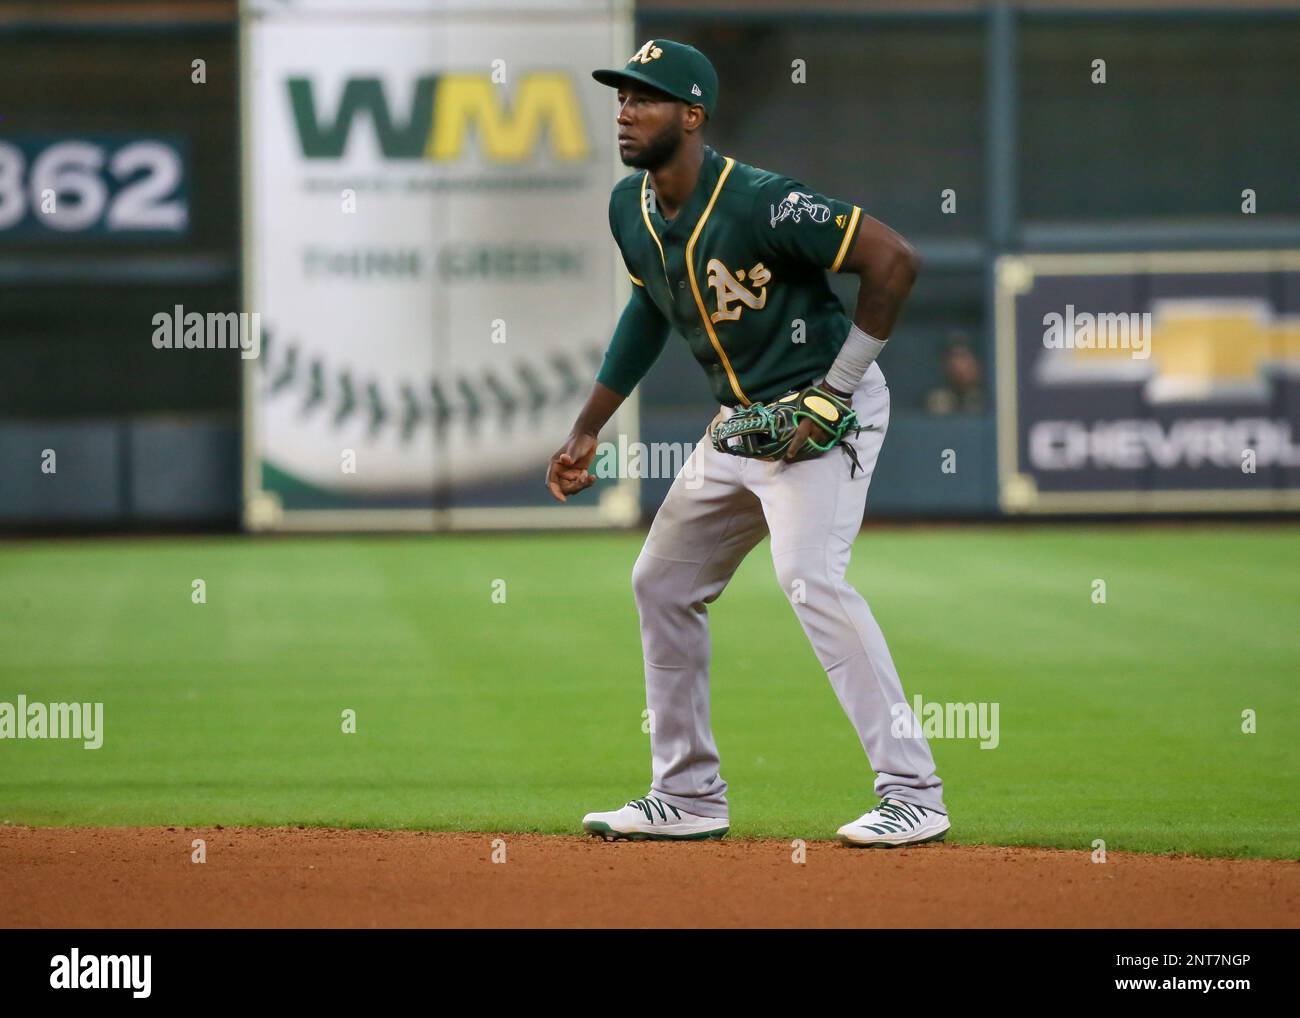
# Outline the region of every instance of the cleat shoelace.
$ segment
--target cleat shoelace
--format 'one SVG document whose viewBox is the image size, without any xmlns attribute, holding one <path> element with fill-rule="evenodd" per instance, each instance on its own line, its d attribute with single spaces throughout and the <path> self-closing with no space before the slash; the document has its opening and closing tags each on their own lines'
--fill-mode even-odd
<svg viewBox="0 0 1300 1018">
<path fill-rule="evenodd" d="M 916 827 L 924 818 L 925 810 L 921 807 L 906 803 L 884 799 L 871 812 L 880 822 L 876 824 L 862 824 L 861 826 L 877 834 L 890 833 L 900 833 L 903 829 L 910 830 Z"/>
<path fill-rule="evenodd" d="M 645 815 L 648 822 L 652 824 L 656 823 L 655 813 L 658 813 L 658 821 L 667 821 L 667 810 L 671 810 L 674 819 L 680 819 L 681 813 L 674 807 L 656 798 L 647 796 L 643 798 L 630 801 L 627 805 L 639 810 Z"/>
</svg>

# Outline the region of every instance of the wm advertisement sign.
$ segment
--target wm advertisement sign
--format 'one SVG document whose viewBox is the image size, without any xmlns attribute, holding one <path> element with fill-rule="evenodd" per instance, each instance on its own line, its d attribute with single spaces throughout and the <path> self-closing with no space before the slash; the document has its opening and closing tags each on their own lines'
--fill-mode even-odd
<svg viewBox="0 0 1300 1018">
<path fill-rule="evenodd" d="M 1264 510 L 1300 507 L 1300 252 L 1005 258 L 998 265 L 998 400 L 999 466 L 1002 506 L 1010 512 Z"/>
<path fill-rule="evenodd" d="M 608 192 L 623 171 L 613 141 L 615 109 L 613 95 L 590 79 L 590 70 L 626 51 L 630 29 L 603 3 L 456 4 L 429 0 L 385 0 L 372 5 L 300 2 L 258 5 L 247 20 L 247 308 L 261 314 L 264 354 L 246 370 L 245 520 L 250 527 L 585 525 L 629 520 L 637 515 L 636 481 L 610 483 L 598 504 L 576 513 L 553 504 L 541 482 L 548 456 L 567 433 L 586 395 L 627 290 L 607 225 Z M 611 427 L 635 438 L 634 402 Z"/>
<path fill-rule="evenodd" d="M 365 120 L 372 128 L 380 152 L 385 159 L 422 159 L 451 164 L 462 158 L 472 135 L 486 160 L 496 164 L 531 163 L 539 149 L 548 144 L 554 159 L 578 163 L 590 157 L 590 148 L 573 77 L 568 73 L 532 72 L 521 76 L 509 107 L 503 100 L 506 91 L 488 73 L 423 75 L 414 82 L 411 106 L 398 117 L 391 107 L 380 78 L 351 78 L 346 81 L 334 116 L 324 119 L 318 105 L 312 78 L 292 77 L 286 83 L 302 155 L 311 159 L 342 159 L 356 120 Z"/>
</svg>

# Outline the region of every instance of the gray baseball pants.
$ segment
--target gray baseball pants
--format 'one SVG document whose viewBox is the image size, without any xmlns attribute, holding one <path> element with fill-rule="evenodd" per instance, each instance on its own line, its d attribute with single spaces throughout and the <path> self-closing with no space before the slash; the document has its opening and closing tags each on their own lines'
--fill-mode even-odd
<svg viewBox="0 0 1300 1018">
<path fill-rule="evenodd" d="M 889 392 L 880 368 L 873 363 L 852 399 L 861 424 L 873 426 L 851 439 L 863 468 L 851 479 L 849 457 L 839 448 L 811 460 L 791 464 L 742 458 L 715 451 L 706 432 L 679 473 L 656 516 L 633 571 L 633 587 L 640 617 L 652 746 L 652 795 L 695 815 L 727 818 L 726 788 L 710 720 L 708 605 L 717 599 L 748 552 L 768 533 L 777 577 L 877 775 L 875 793 L 946 813 L 930 747 L 924 739 L 891 735 L 892 710 L 906 710 L 907 732 L 913 732 L 913 717 L 883 634 L 864 599 L 845 579 L 853 542 L 861 526 L 869 484 L 889 422 Z"/>
</svg>

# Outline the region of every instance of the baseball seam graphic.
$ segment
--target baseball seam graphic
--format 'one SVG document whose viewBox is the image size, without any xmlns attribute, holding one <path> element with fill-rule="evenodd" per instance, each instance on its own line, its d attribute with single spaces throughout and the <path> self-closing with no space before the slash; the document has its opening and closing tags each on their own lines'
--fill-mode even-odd
<svg viewBox="0 0 1300 1018">
<path fill-rule="evenodd" d="M 585 357 L 597 369 L 603 357 L 603 349 L 593 344 L 574 354 L 554 353 L 541 360 L 515 359 L 512 364 L 420 380 L 406 379 L 389 384 L 362 377 L 349 368 L 333 370 L 322 357 L 305 355 L 299 342 L 278 340 L 270 327 L 264 330 L 261 366 L 270 399 L 297 395 L 301 398 L 300 417 L 329 413 L 333 427 L 340 428 L 362 413 L 367 417 L 367 437 L 382 438 L 394 427 L 403 445 L 411 441 L 421 426 L 431 426 L 436 437 L 457 421 L 472 425 L 494 420 L 506 429 L 536 423 L 547 408 L 572 402 L 582 388 L 581 358 Z"/>
</svg>

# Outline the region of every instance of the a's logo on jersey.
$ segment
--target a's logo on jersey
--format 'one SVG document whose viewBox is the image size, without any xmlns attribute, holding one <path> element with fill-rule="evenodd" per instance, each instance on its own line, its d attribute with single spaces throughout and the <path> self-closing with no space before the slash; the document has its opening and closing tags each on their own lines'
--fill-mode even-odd
<svg viewBox="0 0 1300 1018">
<path fill-rule="evenodd" d="M 754 310 L 762 309 L 766 303 L 766 288 L 771 279 L 771 272 L 760 262 L 747 271 L 742 269 L 733 274 L 720 260 L 713 258 L 707 264 L 707 284 L 714 288 L 717 308 L 710 316 L 712 322 L 725 320 L 732 321 L 739 319 L 745 306 Z M 757 293 L 744 285 L 747 275 L 750 286 L 757 288 Z"/>
<path fill-rule="evenodd" d="M 771 217 L 770 225 L 774 228 L 778 223 L 790 218 L 796 223 L 800 223 L 805 213 L 815 223 L 825 223 L 830 215 L 830 208 L 824 204 L 813 202 L 811 195 L 792 190 L 779 205 L 770 205 Z"/>
<path fill-rule="evenodd" d="M 655 46 L 654 41 L 651 40 L 647 42 L 629 59 L 628 63 L 638 62 L 642 64 L 646 64 L 657 58 L 661 57 L 663 52 L 661 48 Z"/>
</svg>

